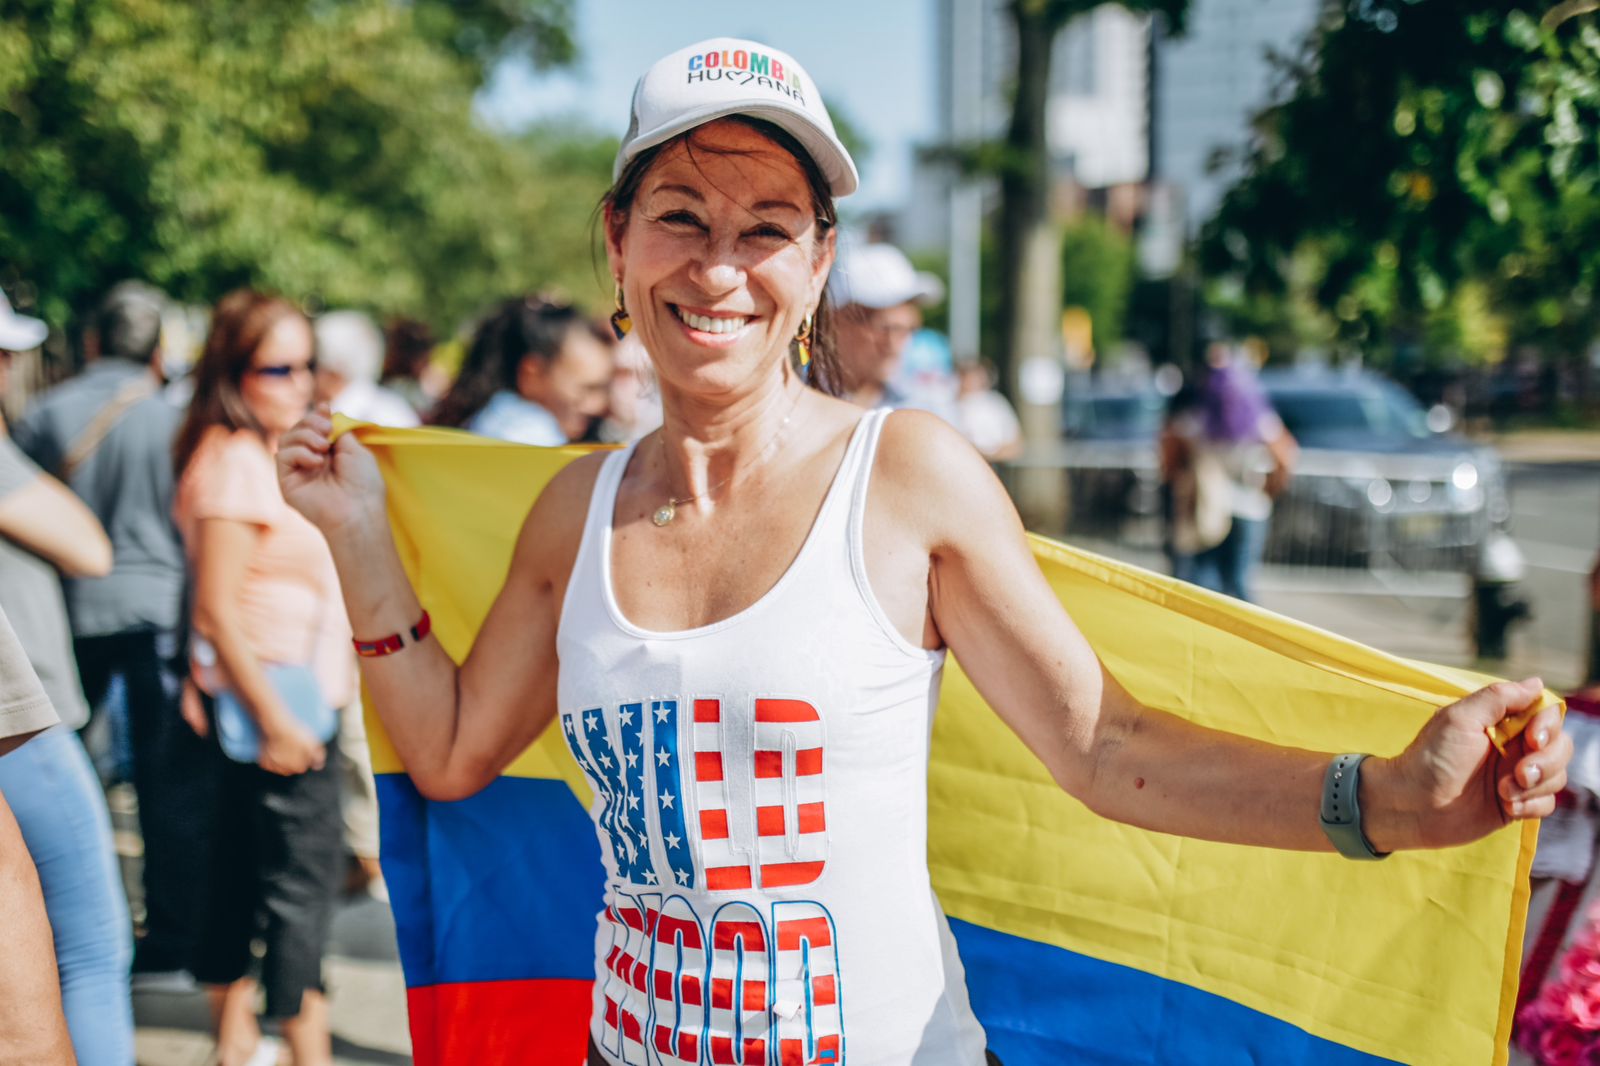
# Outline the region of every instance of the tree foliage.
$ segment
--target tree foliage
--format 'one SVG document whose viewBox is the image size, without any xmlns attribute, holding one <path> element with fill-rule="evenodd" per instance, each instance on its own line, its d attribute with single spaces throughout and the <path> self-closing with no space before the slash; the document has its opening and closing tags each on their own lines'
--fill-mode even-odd
<svg viewBox="0 0 1600 1066">
<path fill-rule="evenodd" d="M 1001 202 L 997 220 L 999 251 L 1000 316 L 999 361 L 1012 384 L 1024 358 L 1047 351 L 1056 333 L 1059 313 L 1058 239 L 1048 205 L 1050 154 L 1045 123 L 1055 39 L 1068 22 L 1100 5 L 1101 0 L 1011 0 L 1009 7 L 1017 49 L 1016 75 L 1010 120 L 1003 144 L 986 153 L 1000 173 Z M 1189 0 L 1124 0 L 1118 5 L 1134 12 L 1160 15 L 1176 30 L 1182 29 Z"/>
<path fill-rule="evenodd" d="M 505 292 L 555 284 L 589 300 L 598 298 L 588 216 L 607 180 L 614 143 L 563 128 L 501 138 L 475 123 L 471 104 L 491 62 L 513 49 L 547 62 L 571 57 L 570 0 L 286 0 L 245 5 L 230 0 L 11 0 L 0 18 L 0 280 L 37 290 L 40 310 L 58 323 L 116 279 L 144 277 L 187 299 L 207 302 L 231 286 L 250 282 L 315 302 L 415 313 L 444 326 Z"/>
<path fill-rule="evenodd" d="M 1548 350 L 1576 354 L 1600 327 L 1594 293 L 1600 269 L 1600 30 L 1592 14 L 1562 19 L 1529 0 L 1349 0 L 1333 12 L 1306 48 L 1289 98 L 1260 116 L 1245 176 L 1230 192 L 1204 234 L 1201 263 L 1212 277 L 1232 277 L 1246 298 L 1300 294 L 1329 312 L 1337 338 L 1366 347 L 1414 343 L 1468 360 L 1507 340 L 1541 344 Z"/>
<path fill-rule="evenodd" d="M 1085 215 L 1067 226 L 1062 236 L 1062 302 L 1065 307 L 1081 307 L 1089 313 L 1093 331 L 1093 347 L 1103 359 L 1124 336 L 1124 327 L 1135 275 L 1135 256 L 1132 241 L 1111 223 L 1096 215 Z"/>
</svg>

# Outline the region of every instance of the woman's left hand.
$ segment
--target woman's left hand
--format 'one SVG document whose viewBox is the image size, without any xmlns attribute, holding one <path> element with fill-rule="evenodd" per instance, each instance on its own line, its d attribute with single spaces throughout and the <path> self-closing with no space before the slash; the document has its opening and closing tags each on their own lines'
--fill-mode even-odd
<svg viewBox="0 0 1600 1066">
<path fill-rule="evenodd" d="M 1544 817 L 1554 810 L 1556 794 L 1566 786 L 1566 771 L 1574 747 L 1564 732 L 1559 708 L 1553 705 L 1537 713 L 1501 754 L 1488 739 L 1489 728 L 1536 705 L 1544 689 L 1538 678 L 1518 682 L 1497 682 L 1437 711 L 1402 754 L 1362 772 L 1361 800 L 1366 833 L 1376 849 L 1454 846 L 1474 841 L 1515 820 Z"/>
</svg>

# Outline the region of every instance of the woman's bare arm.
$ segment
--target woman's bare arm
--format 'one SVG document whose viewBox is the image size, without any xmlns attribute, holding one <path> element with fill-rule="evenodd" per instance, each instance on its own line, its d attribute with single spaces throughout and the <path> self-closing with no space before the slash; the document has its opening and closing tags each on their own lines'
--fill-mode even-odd
<svg viewBox="0 0 1600 1066">
<path fill-rule="evenodd" d="M 471 652 L 459 670 L 435 639 L 407 645 L 400 653 L 360 660 L 364 685 L 408 774 L 425 795 L 440 800 L 459 799 L 479 791 L 544 730 L 555 714 L 557 666 L 555 643 L 566 582 L 576 552 L 599 457 L 577 461 L 560 473 L 540 496 L 523 525 L 504 586 L 486 618 Z M 278 454 L 286 498 L 322 529 L 332 549 L 353 631 L 365 640 L 408 631 L 423 610 L 405 575 L 384 511 L 382 482 L 371 455 L 349 434 L 329 445 L 330 423 L 316 414 L 285 438 Z"/>
<path fill-rule="evenodd" d="M 1105 817 L 1160 831 L 1215 840 L 1302 850 L 1331 850 L 1317 820 L 1322 780 L 1330 754 L 1284 748 L 1199 726 L 1140 704 L 1106 671 L 1037 568 L 1011 501 L 980 457 L 940 420 L 905 411 L 888 420 L 879 471 L 901 519 L 929 550 L 931 609 L 936 627 L 988 702 L 1045 764 L 1060 785 Z M 1503 683 L 1439 712 L 1404 756 L 1370 760 L 1363 773 L 1361 802 L 1369 838 L 1381 849 L 1462 843 L 1496 829 L 1508 818 L 1547 814 L 1562 783 L 1571 748 L 1553 709 L 1538 716 L 1525 734 L 1529 749 L 1515 766 L 1508 762 L 1486 779 L 1477 767 L 1492 762 L 1485 727 L 1537 700 L 1539 688 Z"/>
<path fill-rule="evenodd" d="M 100 577 L 109 573 L 113 564 L 113 550 L 108 538 L 95 515 L 71 490 L 51 476 L 42 473 L 32 482 L 0 498 L 0 534 L 49 562 L 68 577 Z"/>
<path fill-rule="evenodd" d="M 194 559 L 193 626 L 212 647 L 232 692 L 236 694 L 261 731 L 260 765 L 273 772 L 290 776 L 323 766 L 325 749 L 288 710 L 271 684 L 241 625 L 239 604 L 250 559 L 257 548 L 261 533 L 256 525 L 232 519 L 210 518 L 199 521 L 191 551 Z"/>
</svg>

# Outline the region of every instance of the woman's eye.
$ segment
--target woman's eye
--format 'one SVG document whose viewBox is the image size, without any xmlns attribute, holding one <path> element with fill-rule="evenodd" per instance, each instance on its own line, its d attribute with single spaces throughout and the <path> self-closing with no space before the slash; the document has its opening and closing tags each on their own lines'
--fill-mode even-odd
<svg viewBox="0 0 1600 1066">
<path fill-rule="evenodd" d="M 750 230 L 747 235 L 764 240 L 787 241 L 790 236 L 782 229 L 774 225 L 763 225 Z"/>
<path fill-rule="evenodd" d="M 683 211 L 672 211 L 661 216 L 660 221 L 669 225 L 694 228 L 704 228 L 699 220 L 689 212 Z"/>
</svg>

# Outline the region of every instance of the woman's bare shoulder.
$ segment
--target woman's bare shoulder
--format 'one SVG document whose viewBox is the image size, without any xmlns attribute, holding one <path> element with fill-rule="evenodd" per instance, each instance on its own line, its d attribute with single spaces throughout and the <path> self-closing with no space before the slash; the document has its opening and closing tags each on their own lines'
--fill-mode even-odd
<svg viewBox="0 0 1600 1066">
<path fill-rule="evenodd" d="M 989 464 L 961 434 L 945 420 L 928 412 L 907 409 L 894 411 L 885 419 L 873 472 L 874 496 L 891 511 L 917 527 L 931 547 L 959 535 L 963 529 L 970 533 L 997 519 L 1009 526 L 1015 514 L 1011 501 Z"/>
</svg>

